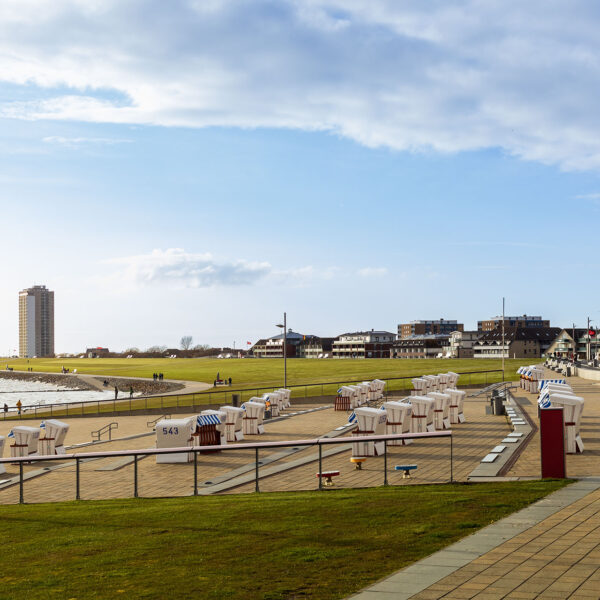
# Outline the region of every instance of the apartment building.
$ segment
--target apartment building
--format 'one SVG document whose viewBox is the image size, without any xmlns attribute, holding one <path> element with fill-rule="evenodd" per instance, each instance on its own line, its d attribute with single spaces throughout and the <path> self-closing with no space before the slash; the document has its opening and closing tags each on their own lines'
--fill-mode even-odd
<svg viewBox="0 0 600 600">
<path fill-rule="evenodd" d="M 435 334 L 430 335 L 417 335 L 395 341 L 391 346 L 390 351 L 390 358 L 402 358 L 415 359 L 440 358 L 448 356 L 450 335 Z"/>
<path fill-rule="evenodd" d="M 417 320 L 407 323 L 398 325 L 398 338 L 405 339 L 417 335 L 449 335 L 455 331 L 464 331 L 464 324 L 459 323 L 455 320 L 450 320 L 441 319 L 437 320 Z"/>
<path fill-rule="evenodd" d="M 550 327 L 550 320 L 543 320 L 541 316 L 522 315 L 520 316 L 504 316 L 504 326 L 507 327 L 531 328 L 543 327 L 547 328 Z M 487 319 L 489 320 L 478 321 L 478 332 L 484 332 L 491 331 L 502 326 L 502 316 L 498 316 Z"/>
<path fill-rule="evenodd" d="M 505 327 L 504 338 L 504 345 L 502 338 L 502 331 L 499 327 L 483 334 L 473 346 L 474 358 L 515 358 L 536 359 L 547 353 L 561 331 L 558 327 Z"/>
<path fill-rule="evenodd" d="M 19 355 L 22 358 L 54 356 L 54 292 L 49 290 L 43 285 L 37 285 L 19 292 Z"/>
<path fill-rule="evenodd" d="M 313 335 L 305 335 L 300 343 L 298 344 L 296 354 L 298 358 L 332 358 L 332 347 L 335 338 L 327 337 L 321 337 Z"/>
<path fill-rule="evenodd" d="M 259 340 L 251 349 L 249 354 L 256 358 L 284 358 L 284 333 L 272 337 Z M 293 358 L 297 356 L 297 349 L 305 336 L 289 329 L 286 335 L 286 357 Z"/>
<path fill-rule="evenodd" d="M 454 331 L 449 337 L 449 344 L 447 352 L 448 357 L 453 358 L 473 358 L 474 354 L 474 346 L 477 341 L 481 337 L 482 333 L 477 331 Z"/>
<path fill-rule="evenodd" d="M 332 349 L 333 358 L 389 358 L 391 347 L 396 338 L 395 334 L 390 332 L 371 330 L 372 331 L 355 332 L 342 334 L 333 342 Z"/>
<path fill-rule="evenodd" d="M 588 336 L 588 330 L 584 328 L 567 328 L 561 330 L 547 351 L 547 355 L 559 358 L 573 358 L 574 348 L 576 348 L 576 359 L 586 360 L 587 355 L 588 342 L 590 342 L 591 350 L 591 356 L 594 357 L 597 353 L 598 341 Z"/>
</svg>

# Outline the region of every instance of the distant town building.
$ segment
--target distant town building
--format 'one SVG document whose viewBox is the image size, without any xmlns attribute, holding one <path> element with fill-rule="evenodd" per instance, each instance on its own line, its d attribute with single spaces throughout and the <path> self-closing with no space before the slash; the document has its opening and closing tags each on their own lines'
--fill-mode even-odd
<svg viewBox="0 0 600 600">
<path fill-rule="evenodd" d="M 434 334 L 428 335 L 417 335 L 395 341 L 390 348 L 390 358 L 411 358 L 415 359 L 420 358 L 424 359 L 429 358 L 438 358 L 447 357 L 449 350 L 450 335 Z"/>
<path fill-rule="evenodd" d="M 88 358 L 97 358 L 104 357 L 108 356 L 109 352 L 108 348 L 101 347 L 97 347 L 95 348 L 87 348 L 86 350 L 86 354 Z"/>
<path fill-rule="evenodd" d="M 549 349 L 561 331 L 559 327 L 505 327 L 504 338 L 504 346 L 502 342 L 502 328 L 496 328 L 483 334 L 473 347 L 474 358 L 515 358 L 536 359 L 547 353 Z"/>
<path fill-rule="evenodd" d="M 547 355 L 559 358 L 572 358 L 575 346 L 576 348 L 576 359 L 586 359 L 587 354 L 588 334 L 588 330 L 584 328 L 567 328 L 561 330 L 547 350 Z M 592 358 L 597 352 L 597 340 L 591 341 L 592 349 Z M 574 339 L 577 342 L 574 344 Z"/>
<path fill-rule="evenodd" d="M 256 358 L 283 358 L 284 354 L 284 333 L 272 337 L 259 340 L 251 349 L 249 354 Z M 293 358 L 297 356 L 297 349 L 300 344 L 307 336 L 294 332 L 290 328 L 286 334 L 287 349 L 286 354 L 288 358 Z"/>
<path fill-rule="evenodd" d="M 300 358 L 332 358 L 332 346 L 335 338 L 328 337 L 324 338 L 312 335 L 306 335 L 296 348 L 296 356 Z"/>
<path fill-rule="evenodd" d="M 542 327 L 550 327 L 550 320 L 543 320 L 541 316 L 521 315 L 523 316 L 504 316 L 504 326 L 507 327 L 533 328 Z M 487 320 L 478 321 L 478 331 L 483 332 L 491 331 L 502 326 L 502 316 L 497 316 Z"/>
<path fill-rule="evenodd" d="M 464 331 L 464 325 L 453 320 L 438 319 L 440 320 L 417 320 L 407 323 L 398 325 L 398 335 L 400 339 L 405 339 L 417 335 L 449 335 L 455 331 Z"/>
<path fill-rule="evenodd" d="M 389 358 L 391 347 L 396 338 L 396 334 L 389 332 L 372 330 L 370 331 L 347 333 L 341 335 L 333 342 L 332 349 L 333 358 Z"/>
<path fill-rule="evenodd" d="M 54 356 L 54 292 L 49 290 L 44 285 L 38 285 L 19 292 L 19 355 L 22 358 Z"/>
<path fill-rule="evenodd" d="M 474 346 L 478 339 L 481 337 L 482 333 L 477 331 L 454 331 L 449 338 L 449 344 L 447 354 L 448 358 L 473 358 L 474 354 Z"/>
</svg>

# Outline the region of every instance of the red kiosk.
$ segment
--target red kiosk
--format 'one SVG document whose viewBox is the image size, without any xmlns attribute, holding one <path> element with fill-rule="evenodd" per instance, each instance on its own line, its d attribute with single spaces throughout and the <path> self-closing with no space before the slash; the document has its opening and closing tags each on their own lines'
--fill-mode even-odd
<svg viewBox="0 0 600 600">
<path fill-rule="evenodd" d="M 550 407 L 540 409 L 541 470 L 542 470 L 542 478 L 566 478 L 566 455 L 565 432 L 563 413 L 562 407 Z"/>
</svg>

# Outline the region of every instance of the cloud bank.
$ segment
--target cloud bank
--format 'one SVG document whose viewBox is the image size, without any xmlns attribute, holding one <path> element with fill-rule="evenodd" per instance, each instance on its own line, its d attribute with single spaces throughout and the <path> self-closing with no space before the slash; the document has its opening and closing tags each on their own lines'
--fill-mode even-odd
<svg viewBox="0 0 600 600">
<path fill-rule="evenodd" d="M 477 0 L 414 2 L 406 0 L 225 0 L 103 0 L 4 0 L 0 5 L 0 81 L 11 90 L 0 95 L 0 115 L 8 118 L 49 119 L 191 127 L 218 126 L 290 128 L 332 132 L 368 146 L 413 151 L 455 152 L 497 147 L 518 157 L 573 170 L 600 168 L 600 115 L 595 104 L 600 91 L 600 35 L 600 5 L 584 0 L 481 1 Z"/>
<path fill-rule="evenodd" d="M 230 262 L 218 261 L 209 253 L 197 254 L 189 253 L 182 249 L 174 248 L 165 250 L 155 249 L 151 253 L 107 260 L 106 263 L 118 267 L 112 278 L 128 286 L 164 285 L 178 287 L 205 288 L 215 286 L 235 286 L 254 284 L 273 270 L 268 262 L 252 262 L 240 260 Z"/>
</svg>

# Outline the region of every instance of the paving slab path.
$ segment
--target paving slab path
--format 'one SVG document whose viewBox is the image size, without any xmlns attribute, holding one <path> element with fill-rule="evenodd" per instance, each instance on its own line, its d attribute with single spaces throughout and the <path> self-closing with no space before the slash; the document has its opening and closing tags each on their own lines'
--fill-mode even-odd
<svg viewBox="0 0 600 600">
<path fill-rule="evenodd" d="M 404 569 L 351 597 L 355 600 L 404 600 L 473 599 L 477 600 L 526 599 L 542 598 L 547 600 L 582 599 L 599 599 L 600 593 L 600 477 L 582 479 L 511 515 Z"/>
</svg>

